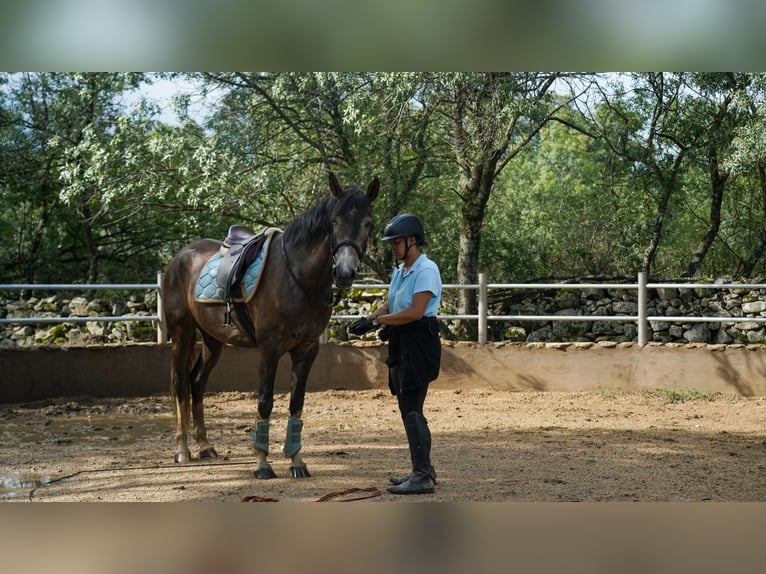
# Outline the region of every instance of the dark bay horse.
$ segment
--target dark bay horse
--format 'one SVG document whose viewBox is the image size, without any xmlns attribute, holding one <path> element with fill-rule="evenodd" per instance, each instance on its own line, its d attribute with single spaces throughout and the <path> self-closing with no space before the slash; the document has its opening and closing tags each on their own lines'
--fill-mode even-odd
<svg viewBox="0 0 766 574">
<path fill-rule="evenodd" d="M 329 184 L 332 195 L 320 201 L 288 224 L 283 232 L 273 237 L 269 251 L 262 264 L 257 290 L 246 306 L 254 329 L 255 339 L 248 335 L 239 317 L 231 317 L 230 325 L 225 325 L 223 304 L 200 303 L 195 297 L 196 284 L 204 266 L 221 248 L 223 242 L 209 239 L 194 242 L 180 251 L 169 264 L 163 279 L 164 318 L 172 349 L 171 392 L 175 400 L 176 436 L 175 462 L 186 463 L 192 461 L 187 439 L 191 413 L 194 423 L 192 434 L 198 445 L 200 459 L 218 457 L 208 440 L 204 420 L 203 396 L 208 378 L 226 344 L 253 348 L 258 382 L 257 417 L 251 436 L 257 459 L 254 473 L 257 478 L 272 478 L 276 476 L 267 460 L 269 445 L 269 419 L 272 411 L 275 377 L 280 356 L 289 352 L 292 365 L 291 390 L 284 456 L 291 458 L 291 475 L 298 478 L 311 476 L 300 455 L 303 405 L 307 378 L 319 350 L 319 337 L 327 326 L 331 315 L 333 281 L 338 288 L 349 288 L 355 277 L 357 264 L 363 258 L 371 226 L 371 205 L 379 193 L 379 180 L 373 179 L 366 191 L 341 187 L 333 173 L 329 173 Z M 197 331 L 202 335 L 201 351 L 195 360 Z"/>
</svg>

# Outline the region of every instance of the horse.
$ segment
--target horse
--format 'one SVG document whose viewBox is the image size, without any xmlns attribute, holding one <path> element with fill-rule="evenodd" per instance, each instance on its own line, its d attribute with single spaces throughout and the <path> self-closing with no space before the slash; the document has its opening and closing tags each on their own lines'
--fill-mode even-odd
<svg viewBox="0 0 766 574">
<path fill-rule="evenodd" d="M 192 433 L 199 449 L 199 460 L 217 458 L 218 454 L 208 439 L 204 419 L 203 397 L 209 376 L 219 359 L 224 345 L 252 348 L 257 366 L 257 418 L 250 434 L 256 457 L 254 476 L 259 479 L 275 479 L 276 475 L 267 460 L 269 449 L 269 420 L 272 413 L 275 378 L 280 357 L 288 352 L 291 359 L 291 385 L 287 431 L 282 453 L 291 460 L 290 473 L 295 479 L 311 476 L 301 456 L 302 413 L 307 379 L 319 349 L 319 338 L 328 325 L 333 304 L 332 284 L 341 289 L 349 288 L 355 278 L 357 266 L 364 256 L 372 222 L 371 206 L 379 192 L 380 182 L 374 177 L 365 191 L 354 187 L 342 187 L 334 174 L 329 172 L 330 196 L 319 201 L 287 224 L 283 232 L 277 229 L 262 263 L 256 292 L 245 304 L 252 328 L 247 329 L 240 314 L 223 322 L 224 304 L 199 302 L 195 296 L 196 285 L 204 265 L 226 244 L 218 240 L 204 239 L 189 244 L 176 254 L 167 266 L 162 283 L 164 321 L 171 344 L 171 394 L 175 401 L 175 463 L 190 463 L 192 459 L 187 440 L 191 410 L 194 425 Z M 197 332 L 201 335 L 201 349 L 195 359 Z"/>
</svg>

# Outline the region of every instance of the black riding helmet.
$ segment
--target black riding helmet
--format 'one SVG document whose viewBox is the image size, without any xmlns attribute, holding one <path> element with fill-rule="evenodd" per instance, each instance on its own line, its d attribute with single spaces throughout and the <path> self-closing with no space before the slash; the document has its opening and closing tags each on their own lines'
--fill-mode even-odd
<svg viewBox="0 0 766 574">
<path fill-rule="evenodd" d="M 418 218 L 414 215 L 405 213 L 396 216 L 389 221 L 385 227 L 382 239 L 388 241 L 402 237 L 406 238 L 413 236 L 416 238 L 416 245 L 420 246 L 425 245 L 425 237 L 422 224 Z M 404 259 L 405 261 L 411 245 L 407 242 L 405 245 Z"/>
<path fill-rule="evenodd" d="M 417 245 L 425 245 L 425 236 L 423 226 L 420 220 L 414 215 L 405 213 L 396 216 L 389 221 L 385 226 L 382 239 L 388 241 L 401 237 L 406 237 L 415 236 Z"/>
</svg>

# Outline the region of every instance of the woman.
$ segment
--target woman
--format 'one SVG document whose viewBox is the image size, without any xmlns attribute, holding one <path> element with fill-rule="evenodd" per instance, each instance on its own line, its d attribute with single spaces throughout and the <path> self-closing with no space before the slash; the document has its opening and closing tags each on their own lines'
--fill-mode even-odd
<svg viewBox="0 0 766 574">
<path fill-rule="evenodd" d="M 429 383 L 438 377 L 440 368 L 441 348 L 437 315 L 440 305 L 442 282 L 438 266 L 420 251 L 426 242 L 422 224 L 416 216 L 402 213 L 390 220 L 384 229 L 383 240 L 389 241 L 395 258 L 402 263 L 394 270 L 387 301 L 370 314 L 355 321 L 348 329 L 351 333 L 361 335 L 382 325 L 381 339 L 389 341 L 389 355 L 386 362 L 389 367 L 389 388 L 397 398 L 408 441 L 412 465 L 411 474 L 401 477 L 391 477 L 388 491 L 395 494 L 433 493 L 437 475 L 430 461 L 431 435 L 423 410 Z"/>
</svg>

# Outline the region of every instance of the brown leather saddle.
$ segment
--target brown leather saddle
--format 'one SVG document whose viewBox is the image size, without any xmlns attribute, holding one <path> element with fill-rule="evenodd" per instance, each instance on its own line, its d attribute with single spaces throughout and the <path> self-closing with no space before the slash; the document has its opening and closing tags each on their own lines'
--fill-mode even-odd
<svg viewBox="0 0 766 574">
<path fill-rule="evenodd" d="M 255 341 L 254 327 L 248 313 L 246 303 L 232 300 L 241 295 L 242 279 L 248 267 L 256 258 L 262 249 L 268 236 L 265 230 L 258 233 L 253 232 L 251 228 L 241 225 L 231 225 L 221 248 L 222 257 L 216 278 L 216 284 L 223 289 L 223 297 L 226 307 L 224 318 L 224 326 L 231 326 L 231 308 L 232 304 L 248 335 Z"/>
</svg>

